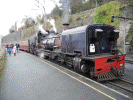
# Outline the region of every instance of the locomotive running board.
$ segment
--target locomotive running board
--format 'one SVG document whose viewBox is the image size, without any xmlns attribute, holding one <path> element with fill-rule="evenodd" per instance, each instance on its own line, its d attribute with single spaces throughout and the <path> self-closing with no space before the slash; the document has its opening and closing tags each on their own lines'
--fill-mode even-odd
<svg viewBox="0 0 133 100">
<path fill-rule="evenodd" d="M 109 73 L 105 73 L 99 74 L 95 77 L 97 77 L 97 81 L 103 81 L 110 80 L 119 79 L 120 77 L 121 76 L 116 77 L 112 72 L 107 72 Z"/>
</svg>

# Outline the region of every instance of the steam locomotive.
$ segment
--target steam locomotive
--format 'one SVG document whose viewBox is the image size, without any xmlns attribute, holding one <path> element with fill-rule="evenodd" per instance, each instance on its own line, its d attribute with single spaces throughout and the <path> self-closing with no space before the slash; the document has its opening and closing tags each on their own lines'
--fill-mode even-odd
<svg viewBox="0 0 133 100">
<path fill-rule="evenodd" d="M 121 53 L 122 52 L 117 49 L 117 40 L 119 37 L 119 31 L 115 29 L 115 27 L 109 25 L 103 24 L 91 24 L 93 25 L 88 25 L 74 28 L 65 30 L 60 34 L 55 34 L 54 30 L 50 30 L 48 34 L 48 32 L 43 33 L 40 31 L 38 32 L 30 38 L 28 40 L 28 45 L 26 50 L 31 53 L 38 55 L 43 52 L 43 57 L 46 59 L 52 59 L 56 61 L 58 61 L 62 63 L 65 63 L 70 67 L 83 73 L 89 73 L 92 78 L 96 78 L 99 81 L 111 80 L 120 78 L 124 74 L 125 60 L 125 55 Z M 20 49 L 24 50 L 25 45 L 21 45 Z"/>
</svg>

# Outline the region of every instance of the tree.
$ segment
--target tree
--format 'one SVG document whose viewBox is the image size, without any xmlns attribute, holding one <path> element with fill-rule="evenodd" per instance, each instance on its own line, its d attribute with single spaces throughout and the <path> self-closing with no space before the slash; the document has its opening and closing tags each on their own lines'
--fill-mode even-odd
<svg viewBox="0 0 133 100">
<path fill-rule="evenodd" d="M 60 18 L 62 15 L 62 11 L 56 4 L 56 7 L 52 10 L 50 16 L 51 14 L 51 18 L 52 17 L 55 19 L 57 19 L 55 18 L 59 16 Z"/>
<path fill-rule="evenodd" d="M 43 20 L 47 20 L 46 12 L 45 8 L 44 4 L 45 6 L 45 0 L 42 2 L 38 1 L 40 0 L 35 0 L 36 3 L 34 5 L 39 8 L 42 12 L 42 16 L 43 14 L 42 18 Z"/>
<path fill-rule="evenodd" d="M 12 25 L 10 29 L 9 28 L 9 33 L 14 33 L 15 31 L 15 25 Z"/>
<path fill-rule="evenodd" d="M 15 32 L 15 30 L 10 30 L 10 34 L 11 33 Z"/>
<path fill-rule="evenodd" d="M 35 23 L 34 19 L 30 18 L 32 17 L 27 18 L 27 15 L 26 18 L 23 18 L 22 21 L 23 22 L 25 23 L 25 28 L 27 28 L 35 25 Z"/>
</svg>

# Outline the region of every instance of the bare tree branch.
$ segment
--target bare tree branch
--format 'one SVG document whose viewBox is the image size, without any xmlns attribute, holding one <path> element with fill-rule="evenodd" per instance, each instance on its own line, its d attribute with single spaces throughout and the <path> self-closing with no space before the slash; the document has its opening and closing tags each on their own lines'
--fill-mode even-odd
<svg viewBox="0 0 133 100">
<path fill-rule="evenodd" d="M 43 4 L 40 2 L 38 1 L 40 0 L 34 0 L 39 4 L 33 4 L 40 9 L 41 9 L 43 15 L 43 19 L 45 17 L 46 20 L 47 18 L 46 19 L 46 14 L 45 5 L 44 7 L 45 1 L 46 0 L 44 0 L 44 4 Z M 40 5 L 42 6 L 39 6 Z"/>
</svg>

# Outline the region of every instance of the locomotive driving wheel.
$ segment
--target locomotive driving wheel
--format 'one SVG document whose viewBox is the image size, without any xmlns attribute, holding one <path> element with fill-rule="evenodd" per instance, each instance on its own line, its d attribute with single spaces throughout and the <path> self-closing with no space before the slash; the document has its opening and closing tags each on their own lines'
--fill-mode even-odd
<svg viewBox="0 0 133 100">
<path fill-rule="evenodd" d="M 44 59 L 48 59 L 48 55 L 47 57 L 44 53 Z"/>
<path fill-rule="evenodd" d="M 56 64 L 59 60 L 57 59 L 59 59 L 58 56 L 56 57 L 55 58 L 55 59 Z"/>
<path fill-rule="evenodd" d="M 88 71 L 87 65 L 86 64 L 82 64 L 80 68 L 81 72 L 83 73 L 87 73 Z"/>
</svg>

